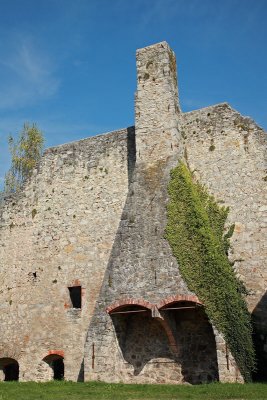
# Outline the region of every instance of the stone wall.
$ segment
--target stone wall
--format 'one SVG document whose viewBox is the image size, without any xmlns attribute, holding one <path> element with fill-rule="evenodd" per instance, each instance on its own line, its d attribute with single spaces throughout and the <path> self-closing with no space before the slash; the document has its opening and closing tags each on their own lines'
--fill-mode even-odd
<svg viewBox="0 0 267 400">
<path fill-rule="evenodd" d="M 252 314 L 256 329 L 259 333 L 254 336 L 258 347 L 258 356 L 264 356 L 262 363 L 267 362 L 267 302 L 266 298 L 267 282 L 267 271 L 265 267 L 267 252 L 267 196 L 266 187 L 267 173 L 266 142 L 267 138 L 266 133 L 250 119 L 242 116 L 227 104 L 223 103 L 203 109 L 178 115 L 178 122 L 184 144 L 184 157 L 196 179 L 206 186 L 220 204 L 229 207 L 229 225 L 235 223 L 234 235 L 231 239 L 231 250 L 230 259 L 235 262 L 234 267 L 239 277 L 245 284 L 249 292 L 247 299 L 249 309 Z"/>
<path fill-rule="evenodd" d="M 266 170 L 266 134 L 251 120 L 243 117 L 225 103 L 188 113 L 181 113 L 178 98 L 175 56 L 165 41 L 137 51 L 136 126 L 96 137 L 48 149 L 33 176 L 22 192 L 6 200 L 0 210 L 0 365 L 0 379 L 4 378 L 1 366 L 6 359 L 18 360 L 20 369 L 20 380 L 44 380 L 53 378 L 52 364 L 46 360 L 64 359 L 66 380 L 103 380 L 113 382 L 148 382 L 197 383 L 215 380 L 230 381 L 243 380 L 222 336 L 208 320 L 203 306 L 195 294 L 189 291 L 179 272 L 179 267 L 164 236 L 166 222 L 167 188 L 170 170 L 181 160 L 187 162 L 196 179 L 203 183 L 221 204 L 230 207 L 229 224 L 235 223 L 235 231 L 231 241 L 231 258 L 238 275 L 249 289 L 248 304 L 257 328 L 255 341 L 264 366 L 267 359 L 267 297 L 266 293 L 267 279 L 264 261 L 266 256 Z M 81 287 L 81 308 L 73 307 L 69 287 Z"/>
<path fill-rule="evenodd" d="M 254 309 L 265 292 L 267 284 L 267 274 L 264 267 L 267 247 L 266 238 L 267 219 L 266 194 L 266 133 L 251 120 L 242 116 L 227 104 L 223 103 L 215 106 L 183 114 L 179 119 L 179 125 L 184 141 L 184 156 L 190 168 L 197 180 L 204 184 L 222 206 L 229 206 L 229 224 L 235 223 L 235 230 L 231 242 L 231 258 L 240 277 L 251 291 L 248 301 L 250 312 Z"/>
<path fill-rule="evenodd" d="M 0 242 L 0 278 L 1 282 L 0 319 L 0 358 L 7 357 L 16 359 L 20 366 L 20 380 L 41 379 L 39 364 L 44 357 L 53 353 L 63 355 L 65 366 L 65 378 L 75 380 L 83 376 L 83 350 L 86 333 L 99 291 L 128 190 L 128 182 L 134 159 L 134 128 L 127 129 L 49 149 L 45 153 L 37 171 L 25 187 L 23 192 L 13 198 L 7 199 L 1 211 Z M 77 285 L 82 287 L 82 306 L 79 310 L 72 307 L 68 287 Z"/>
</svg>

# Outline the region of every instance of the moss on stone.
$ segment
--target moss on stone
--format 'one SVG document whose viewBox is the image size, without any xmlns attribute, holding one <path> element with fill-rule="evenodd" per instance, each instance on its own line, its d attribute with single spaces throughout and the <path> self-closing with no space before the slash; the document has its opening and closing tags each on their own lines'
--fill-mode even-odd
<svg viewBox="0 0 267 400">
<path fill-rule="evenodd" d="M 37 210 L 35 209 L 33 209 L 31 213 L 32 215 L 32 219 L 34 219 L 37 213 Z"/>
</svg>

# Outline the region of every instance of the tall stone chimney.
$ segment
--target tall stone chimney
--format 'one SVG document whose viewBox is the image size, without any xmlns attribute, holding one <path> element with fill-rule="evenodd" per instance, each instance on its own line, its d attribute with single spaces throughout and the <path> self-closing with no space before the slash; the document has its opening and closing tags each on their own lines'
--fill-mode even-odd
<svg viewBox="0 0 267 400">
<path fill-rule="evenodd" d="M 154 45 L 137 50 L 136 56 L 137 62 L 137 88 L 135 104 L 136 149 L 137 149 L 136 159 L 137 163 L 146 163 L 150 164 L 158 161 L 167 159 L 169 156 L 178 152 L 180 139 L 177 127 L 177 114 L 181 112 L 179 104 L 175 55 L 166 42 L 162 42 Z"/>
</svg>

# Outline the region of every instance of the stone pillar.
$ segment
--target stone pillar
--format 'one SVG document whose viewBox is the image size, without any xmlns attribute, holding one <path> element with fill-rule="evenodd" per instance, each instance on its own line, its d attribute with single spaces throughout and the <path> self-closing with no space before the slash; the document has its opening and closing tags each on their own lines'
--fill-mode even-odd
<svg viewBox="0 0 267 400">
<path fill-rule="evenodd" d="M 153 163 L 162 160 L 166 160 L 170 155 L 177 154 L 180 141 L 177 125 L 177 116 L 180 111 L 178 96 L 176 65 L 175 55 L 166 42 L 162 42 L 157 44 L 137 50 L 137 88 L 135 106 L 136 150 L 137 148 L 136 159 L 137 163 Z"/>
</svg>

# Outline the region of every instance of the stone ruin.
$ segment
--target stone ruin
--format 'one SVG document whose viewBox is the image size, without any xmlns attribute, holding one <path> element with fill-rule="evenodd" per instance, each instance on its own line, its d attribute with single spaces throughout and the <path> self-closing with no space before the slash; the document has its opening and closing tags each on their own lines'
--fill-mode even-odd
<svg viewBox="0 0 267 400">
<path fill-rule="evenodd" d="M 225 103 L 185 113 L 179 107 L 175 55 L 165 41 L 137 51 L 137 88 L 135 104 L 135 126 L 82 140 L 47 149 L 32 177 L 21 192 L 5 199 L 0 211 L 0 319 L 0 380 L 41 381 L 60 379 L 79 381 L 100 380 L 108 382 L 153 383 L 198 383 L 216 381 L 235 382 L 243 379 L 222 335 L 209 320 L 205 312 L 205 305 L 189 289 L 179 273 L 179 267 L 164 236 L 166 221 L 167 188 L 170 170 L 184 159 L 199 181 L 206 186 L 211 194 L 230 208 L 229 223 L 235 223 L 231 254 L 237 273 L 250 292 L 247 301 L 256 329 L 254 337 L 259 359 L 259 376 L 266 379 L 267 343 L 267 270 L 265 264 L 267 215 L 266 183 L 267 179 L 266 158 L 266 133 L 250 119 L 242 116 Z"/>
</svg>

